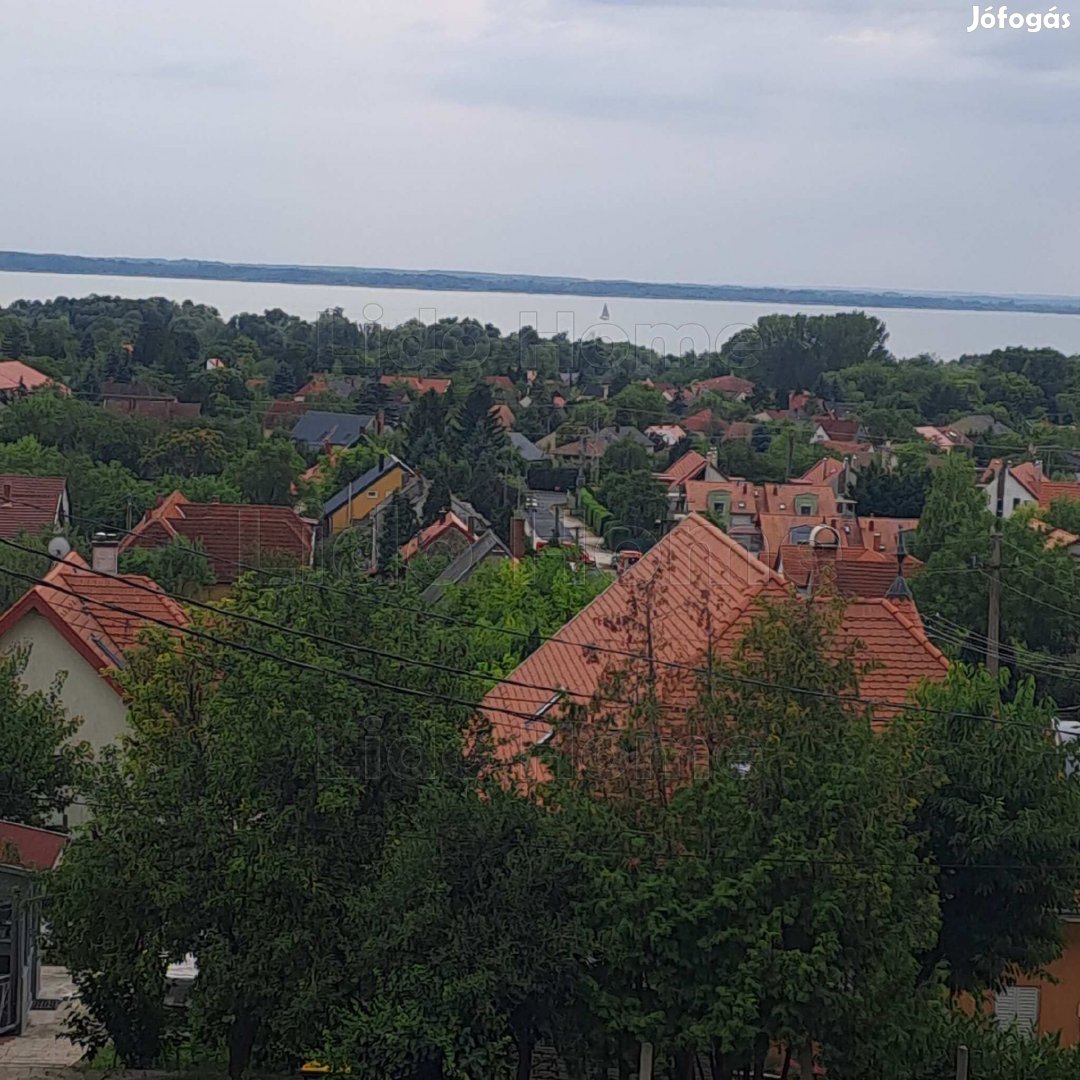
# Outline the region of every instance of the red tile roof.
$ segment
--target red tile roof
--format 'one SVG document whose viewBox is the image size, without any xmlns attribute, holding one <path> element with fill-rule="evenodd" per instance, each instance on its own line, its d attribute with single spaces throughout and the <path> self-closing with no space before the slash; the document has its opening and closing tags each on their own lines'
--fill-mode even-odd
<svg viewBox="0 0 1080 1080">
<path fill-rule="evenodd" d="M 817 427 L 821 427 L 830 441 L 845 442 L 854 440 L 860 428 L 859 420 L 847 420 L 825 415 L 813 416 L 813 422 Z"/>
<path fill-rule="evenodd" d="M 421 395 L 433 390 L 437 394 L 441 395 L 447 393 L 453 381 L 448 378 L 435 378 L 409 375 L 385 374 L 380 377 L 381 384 L 385 386 L 392 386 L 396 384 L 403 384 L 412 390 Z"/>
<path fill-rule="evenodd" d="M 28 391 L 50 386 L 55 388 L 66 394 L 70 393 L 69 389 L 63 384 L 53 379 L 41 372 L 17 360 L 0 360 L 0 391 L 13 391 L 22 388 Z"/>
<path fill-rule="evenodd" d="M 287 506 L 208 503 L 192 503 L 177 490 L 147 513 L 120 545 L 121 552 L 135 546 L 150 548 L 163 546 L 178 535 L 202 544 L 219 584 L 232 584 L 248 567 L 257 566 L 265 556 L 287 556 L 302 565 L 310 564 L 313 552 L 315 525 L 299 516 L 294 510 Z"/>
<path fill-rule="evenodd" d="M 497 403 L 492 406 L 490 411 L 500 425 L 505 431 L 509 431 L 513 428 L 515 421 L 515 417 L 512 409 L 506 403 Z"/>
<path fill-rule="evenodd" d="M 681 426 L 689 432 L 700 434 L 714 434 L 724 430 L 727 426 L 726 422 L 719 417 L 715 417 L 711 409 L 704 409 L 687 417 L 681 421 Z"/>
<path fill-rule="evenodd" d="M 489 375 L 483 377 L 483 382 L 491 386 L 510 392 L 515 392 L 515 387 L 509 376 L 503 375 Z"/>
<path fill-rule="evenodd" d="M 102 576 L 91 571 L 85 561 L 74 551 L 64 561 L 54 563 L 40 583 L 35 585 L 0 616 L 0 635 L 7 633 L 28 613 L 34 612 L 48 620 L 99 674 L 123 665 L 125 652 L 138 645 L 142 631 L 161 622 L 178 627 L 187 626 L 189 619 L 183 608 L 150 579 L 139 575 Z"/>
<path fill-rule="evenodd" d="M 696 395 L 705 392 L 713 392 L 731 396 L 743 396 L 753 391 L 755 384 L 748 380 L 732 374 L 728 374 L 703 380 L 693 384 L 691 390 Z"/>
<path fill-rule="evenodd" d="M 827 485 L 832 479 L 843 471 L 844 467 L 843 462 L 837 459 L 825 456 L 809 468 L 799 479 L 821 485 Z"/>
<path fill-rule="evenodd" d="M 680 486 L 690 480 L 696 478 L 705 473 L 708 466 L 708 462 L 705 457 L 695 451 L 689 450 L 663 472 L 657 475 L 657 479 L 672 488 Z"/>
<path fill-rule="evenodd" d="M 67 481 L 60 477 L 45 477 L 10 474 L 0 475 L 0 537 L 10 539 L 21 533 L 38 534 L 60 523 Z"/>
<path fill-rule="evenodd" d="M 598 649 L 641 654 L 645 651 L 642 605 L 650 604 L 652 655 L 670 674 L 673 665 L 702 664 L 710 641 L 718 656 L 728 657 L 754 616 L 756 600 L 790 595 L 786 581 L 702 517 L 691 514 L 613 584 L 525 660 L 505 682 L 490 690 L 481 703 L 503 741 L 499 752 L 506 760 L 549 734 L 553 728 L 542 717 L 553 704 L 554 687 L 565 692 L 560 704 L 586 702 L 600 689 L 605 673 L 626 667 L 627 657 Z M 836 642 L 840 648 L 860 641 L 859 659 L 874 666 L 861 679 L 860 692 L 866 699 L 898 705 L 923 678 L 942 679 L 948 660 L 929 642 L 913 603 L 875 598 L 854 600 L 847 608 Z M 695 690 L 691 674 L 680 672 L 678 678 L 661 679 L 664 702 L 675 707 L 689 703 Z M 501 710 L 531 714 L 532 720 L 518 719 Z"/>
<path fill-rule="evenodd" d="M 67 839 L 65 835 L 45 829 L 25 825 L 0 819 L 0 864 L 38 871 L 53 869 L 58 864 Z"/>
<path fill-rule="evenodd" d="M 425 528 L 402 547 L 400 553 L 402 559 L 406 561 L 415 555 L 423 552 L 449 533 L 457 532 L 471 544 L 476 540 L 476 536 L 465 521 L 452 511 L 448 511 L 442 517 Z"/>
</svg>

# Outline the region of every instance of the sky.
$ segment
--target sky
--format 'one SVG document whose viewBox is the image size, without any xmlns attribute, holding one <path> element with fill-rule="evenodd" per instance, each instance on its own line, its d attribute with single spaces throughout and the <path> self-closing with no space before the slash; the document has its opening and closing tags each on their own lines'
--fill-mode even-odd
<svg viewBox="0 0 1080 1080">
<path fill-rule="evenodd" d="M 367 0 L 0 0 L 5 56 L 0 72 L 5 135 L 0 167 L 0 247 L 19 250 L 240 261 L 480 270 L 650 280 L 1079 295 L 1080 25 L 1061 31 L 968 30 L 971 3 L 912 0 Z M 1029 0 L 1010 10 L 1043 12 L 1050 6 Z"/>
</svg>

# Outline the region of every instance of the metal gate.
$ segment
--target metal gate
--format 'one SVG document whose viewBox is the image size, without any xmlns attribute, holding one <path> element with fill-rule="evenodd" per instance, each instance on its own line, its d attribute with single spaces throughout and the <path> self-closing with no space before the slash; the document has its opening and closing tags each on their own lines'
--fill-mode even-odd
<svg viewBox="0 0 1080 1080">
<path fill-rule="evenodd" d="M 18 968 L 17 943 L 15 931 L 13 905 L 9 902 L 0 902 L 0 1035 L 14 1031 L 18 1028 L 17 1006 L 18 998 L 16 982 Z"/>
</svg>

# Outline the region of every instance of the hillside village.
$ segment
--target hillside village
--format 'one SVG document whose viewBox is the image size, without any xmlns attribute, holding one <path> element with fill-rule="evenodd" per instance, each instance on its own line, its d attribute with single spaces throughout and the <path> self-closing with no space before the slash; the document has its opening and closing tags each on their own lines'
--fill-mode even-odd
<svg viewBox="0 0 1080 1080">
<path fill-rule="evenodd" d="M 203 305 L 96 297 L 0 308 L 0 692 L 7 759 L 0 766 L 0 931 L 0 1058 L 35 1026 L 42 953 L 73 979 L 65 1039 L 74 1060 L 152 1069 L 179 1054 L 237 1076 L 321 1068 L 361 1077 L 661 1077 L 950 1077 L 958 1046 L 969 1047 L 979 1077 L 1080 1076 L 1080 797 L 1074 755 L 1080 705 L 1080 357 L 1012 347 L 950 363 L 891 355 L 884 325 L 868 315 L 768 316 L 712 353 L 662 356 L 644 347 L 452 320 L 381 328 L 328 310 L 313 324 L 278 310 L 224 320 Z"/>
</svg>

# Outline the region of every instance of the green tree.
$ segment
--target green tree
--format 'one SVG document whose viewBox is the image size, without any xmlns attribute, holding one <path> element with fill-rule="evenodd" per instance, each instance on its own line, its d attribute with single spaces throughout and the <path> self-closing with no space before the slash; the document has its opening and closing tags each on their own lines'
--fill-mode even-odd
<svg viewBox="0 0 1080 1080">
<path fill-rule="evenodd" d="M 142 465 L 152 475 L 166 472 L 184 476 L 220 473 L 226 464 L 227 452 L 221 433 L 207 429 L 190 428 L 173 430 L 161 435 L 143 456 Z"/>
<path fill-rule="evenodd" d="M 920 804 L 913 826 L 926 854 L 937 865 L 942 924 L 937 944 L 924 956 L 927 971 L 944 962 L 952 992 L 999 989 L 1016 969 L 1033 975 L 1061 955 L 1061 912 L 1073 907 L 1080 884 L 1080 853 L 1076 845 L 1075 821 L 1080 820 L 1080 785 L 1073 773 L 1069 747 L 1058 747 L 1051 736 L 1056 714 L 1051 701 L 1037 702 L 1034 680 L 1022 680 L 1010 701 L 1002 701 L 999 687 L 986 671 L 954 666 L 944 683 L 924 686 L 918 693 L 912 723 L 929 767 L 940 771 L 942 781 Z"/>
<path fill-rule="evenodd" d="M 598 500 L 613 514 L 620 524 L 631 529 L 640 530 L 656 536 L 662 528 L 667 516 L 667 499 L 662 484 L 656 480 L 650 472 L 641 470 L 623 474 L 612 473 L 603 480 L 598 493 Z"/>
<path fill-rule="evenodd" d="M 290 505 L 295 497 L 295 486 L 304 467 L 304 461 L 290 440 L 272 438 L 258 444 L 235 462 L 229 472 L 229 478 L 241 492 L 245 500 L 257 504 Z"/>
<path fill-rule="evenodd" d="M 610 401 L 615 410 L 614 421 L 618 426 L 634 426 L 643 431 L 647 426 L 663 423 L 669 416 L 666 401 L 660 391 L 635 383 L 624 387 Z"/>
<path fill-rule="evenodd" d="M 601 461 L 601 468 L 604 475 L 612 472 L 621 473 L 648 471 L 651 464 L 651 456 L 643 446 L 629 438 L 621 438 L 611 444 L 605 451 Z"/>
<path fill-rule="evenodd" d="M 58 699 L 63 676 L 58 675 L 56 684 L 47 692 L 28 690 L 22 681 L 31 651 L 23 647 L 0 655 L 0 714 L 3 718 L 4 752 L 0 757 L 0 818 L 37 826 L 46 824 L 52 815 L 63 811 L 77 794 L 86 768 L 89 752 L 85 743 L 74 741 L 81 723 L 78 717 L 69 717 Z"/>
<path fill-rule="evenodd" d="M 205 551 L 200 543 L 193 543 L 183 536 L 176 536 L 168 544 L 157 548 L 130 547 L 120 558 L 120 571 L 124 573 L 141 574 L 154 580 L 168 593 L 196 598 L 217 581 Z"/>
<path fill-rule="evenodd" d="M 378 560 L 379 570 L 385 572 L 397 557 L 400 548 L 419 532 L 420 526 L 413 506 L 407 496 L 399 491 L 394 493 L 385 508 L 379 512 Z"/>
</svg>

